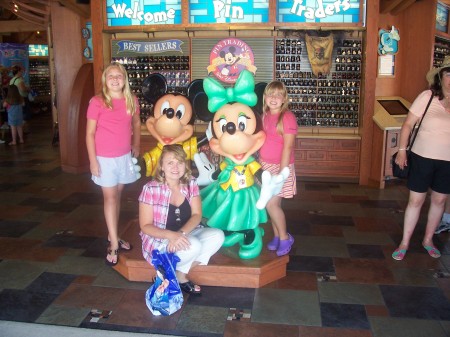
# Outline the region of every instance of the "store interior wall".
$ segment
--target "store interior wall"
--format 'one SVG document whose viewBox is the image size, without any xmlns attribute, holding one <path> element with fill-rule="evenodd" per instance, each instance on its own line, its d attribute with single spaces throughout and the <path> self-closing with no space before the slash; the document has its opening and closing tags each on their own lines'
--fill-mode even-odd
<svg viewBox="0 0 450 337">
<path fill-rule="evenodd" d="M 394 26 L 399 30 L 400 40 L 398 45 L 399 50 L 395 57 L 395 73 L 393 77 L 382 76 L 378 76 L 376 81 L 375 96 L 400 96 L 411 102 L 412 102 L 419 93 L 427 88 L 427 83 L 425 77 L 426 74 L 432 66 L 435 29 L 436 0 L 425 0 L 418 1 L 397 15 L 388 14 L 380 14 L 379 29 L 389 30 Z"/>
</svg>

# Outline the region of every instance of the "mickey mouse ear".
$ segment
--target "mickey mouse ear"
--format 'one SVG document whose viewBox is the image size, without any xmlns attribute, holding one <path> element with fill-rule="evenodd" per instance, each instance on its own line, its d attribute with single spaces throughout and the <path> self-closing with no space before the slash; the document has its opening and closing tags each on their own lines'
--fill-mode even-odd
<svg viewBox="0 0 450 337">
<path fill-rule="evenodd" d="M 253 108 L 254 111 L 261 115 L 262 115 L 263 111 L 263 97 L 264 91 L 268 83 L 262 82 L 255 84 L 255 88 L 254 91 L 258 98 L 257 103 Z"/>
<path fill-rule="evenodd" d="M 158 73 L 156 73 L 149 76 L 143 81 L 142 88 L 142 93 L 144 97 L 150 104 L 154 104 L 160 97 L 166 94 L 168 86 L 165 77 Z"/>
<path fill-rule="evenodd" d="M 187 96 L 192 100 L 195 96 L 197 93 L 204 92 L 203 85 L 203 79 L 196 79 L 189 84 L 187 91 Z"/>
</svg>

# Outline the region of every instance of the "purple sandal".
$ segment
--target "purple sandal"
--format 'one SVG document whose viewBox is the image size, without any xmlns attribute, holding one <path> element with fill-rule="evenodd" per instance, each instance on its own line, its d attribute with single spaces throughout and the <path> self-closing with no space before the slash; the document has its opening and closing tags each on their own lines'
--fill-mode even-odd
<svg viewBox="0 0 450 337">
<path fill-rule="evenodd" d="M 286 240 L 280 240 L 280 242 L 278 248 L 276 252 L 277 256 L 281 256 L 286 255 L 289 253 L 294 242 L 294 238 L 288 233 L 288 237 L 290 237 Z"/>
<path fill-rule="evenodd" d="M 278 249 L 280 241 L 279 237 L 275 236 L 267 245 L 267 249 L 271 251 L 276 251 Z"/>
</svg>

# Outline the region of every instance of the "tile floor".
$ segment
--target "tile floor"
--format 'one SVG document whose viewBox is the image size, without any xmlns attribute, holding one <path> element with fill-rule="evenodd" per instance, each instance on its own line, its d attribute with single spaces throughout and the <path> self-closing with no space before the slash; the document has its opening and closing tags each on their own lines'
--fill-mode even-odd
<svg viewBox="0 0 450 337">
<path fill-rule="evenodd" d="M 299 196 L 285 203 L 289 229 L 296 239 L 285 278 L 259 289 L 203 287 L 203 297 L 186 297 L 183 309 L 169 317 L 153 317 L 146 307 L 144 297 L 148 284 L 128 281 L 104 264 L 106 237 L 100 190 L 91 182 L 88 174 L 75 175 L 61 172 L 59 148 L 52 146 L 52 127 L 49 115 L 42 114 L 32 118 L 25 144 L 16 146 L 0 145 L 0 320 L 111 330 L 191 336 L 256 336 L 260 337 L 283 336 L 344 336 L 349 337 L 450 336 L 450 233 L 435 235 L 435 243 L 444 255 L 438 260 L 430 258 L 420 244 L 426 216 L 424 211 L 412 240 L 412 245 L 404 261 L 394 261 L 390 255 L 401 237 L 403 212 L 407 198 L 407 191 L 402 182 L 390 182 L 384 190 L 339 183 L 299 182 Z M 137 217 L 137 198 L 144 178 L 124 191 L 120 226 Z M 95 319 L 90 312 L 95 309 L 100 312 Z"/>
</svg>

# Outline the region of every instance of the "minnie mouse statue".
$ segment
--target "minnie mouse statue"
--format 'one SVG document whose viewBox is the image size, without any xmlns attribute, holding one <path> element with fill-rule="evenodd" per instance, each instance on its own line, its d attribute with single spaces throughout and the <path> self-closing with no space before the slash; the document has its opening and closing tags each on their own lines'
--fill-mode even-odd
<svg viewBox="0 0 450 337">
<path fill-rule="evenodd" d="M 259 225 L 268 221 L 265 206 L 270 198 L 280 191 L 283 183 L 289 173 L 288 169 L 276 176 L 271 176 L 269 172 L 262 173 L 261 166 L 253 156 L 261 147 L 265 140 L 266 136 L 262 128 L 262 121 L 258 113 L 253 112 L 252 107 L 257 104 L 258 98 L 255 92 L 255 86 L 252 74 L 244 69 L 240 74 L 233 88 L 225 88 L 216 80 L 212 78 L 203 79 L 203 88 L 208 98 L 207 109 L 214 114 L 211 118 L 212 137 L 209 141 L 211 150 L 224 158 L 217 171 L 213 172 L 213 167 L 202 153 L 194 155 L 194 160 L 199 172 L 199 183 L 206 181 L 213 182 L 201 190 L 202 206 L 203 217 L 207 219 L 207 225 L 224 230 L 226 237 L 223 246 L 228 247 L 240 243 L 239 257 L 243 259 L 251 259 L 257 257 L 262 251 L 264 230 Z M 255 176 L 262 183 L 261 190 L 255 182 Z"/>
</svg>

